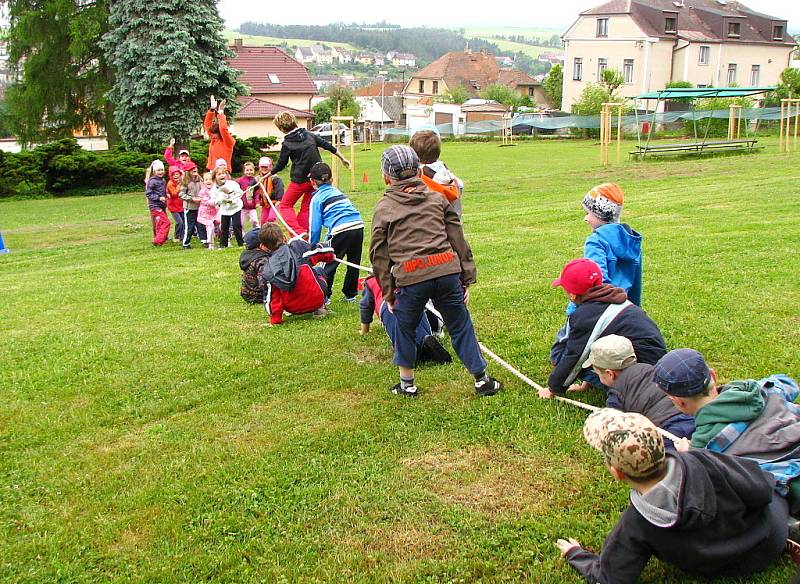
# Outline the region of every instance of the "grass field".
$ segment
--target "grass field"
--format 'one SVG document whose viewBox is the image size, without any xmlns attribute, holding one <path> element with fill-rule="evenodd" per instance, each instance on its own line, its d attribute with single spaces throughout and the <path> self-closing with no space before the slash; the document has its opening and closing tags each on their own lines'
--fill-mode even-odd
<svg viewBox="0 0 800 584">
<path fill-rule="evenodd" d="M 465 29 L 465 36 L 470 37 L 477 37 L 497 45 L 501 50 L 508 51 L 521 52 L 535 59 L 542 53 L 548 52 L 563 53 L 563 49 L 558 49 L 550 47 L 532 45 L 495 38 L 495 36 L 506 36 L 521 35 L 528 38 L 548 39 L 555 34 L 561 35 L 563 31 L 538 29 L 532 28 L 517 28 L 513 27 L 495 28 L 474 28 L 470 27 Z"/>
<path fill-rule="evenodd" d="M 12 253 L 0 257 L 0 372 L 0 582 L 579 582 L 552 544 L 557 537 L 572 536 L 596 550 L 627 503 L 627 489 L 613 480 L 580 435 L 585 412 L 536 397 L 535 392 L 493 364 L 489 371 L 507 384 L 494 398 L 476 399 L 469 375 L 458 364 L 420 369 L 416 378 L 423 394 L 415 401 L 390 395 L 395 376 L 388 342 L 379 327 L 363 338 L 358 335 L 358 307 L 333 300 L 334 315 L 322 320 L 291 318 L 282 327 L 266 328 L 263 309 L 244 305 L 239 296 L 238 250 L 152 248 L 145 199 L 139 192 L 104 197 L 0 202 L 0 228 Z M 490 144 L 444 144 L 443 159 L 465 180 L 464 225 L 479 267 L 469 306 L 481 341 L 540 383 L 546 380 L 548 347 L 563 318 L 565 298 L 549 284 L 567 260 L 580 255 L 587 230 L 578 204 L 585 190 L 602 181 L 618 181 L 627 194 L 624 218 L 645 235 L 644 307 L 660 325 L 670 347 L 689 346 L 704 352 L 724 380 L 781 372 L 800 375 L 800 300 L 796 264 L 800 230 L 796 208 L 796 157 L 779 155 L 774 139 L 763 153 L 750 156 L 598 166 L 598 146 L 584 141 L 526 142 L 509 149 Z M 357 154 L 357 177 L 370 176 L 351 197 L 368 220 L 380 195 L 377 147 Z M 695 582 L 653 559 L 642 582 Z M 785 561 L 749 583 L 784 583 L 795 570 Z"/>
<path fill-rule="evenodd" d="M 310 46 L 316 44 L 323 44 L 327 46 L 333 46 L 350 51 L 357 51 L 357 48 L 347 43 L 325 41 L 321 41 L 306 39 L 295 39 L 250 35 L 241 33 L 237 31 L 227 29 L 223 31 L 223 37 L 229 41 L 233 39 L 242 39 L 244 44 L 250 46 L 280 46 L 285 42 L 289 47 L 306 46 Z"/>
</svg>

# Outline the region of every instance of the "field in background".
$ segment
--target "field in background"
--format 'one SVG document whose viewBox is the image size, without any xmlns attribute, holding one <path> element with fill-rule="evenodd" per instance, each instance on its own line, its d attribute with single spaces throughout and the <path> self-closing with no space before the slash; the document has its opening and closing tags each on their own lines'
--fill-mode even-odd
<svg viewBox="0 0 800 584">
<path fill-rule="evenodd" d="M 597 550 L 627 502 L 627 490 L 613 480 L 581 436 L 582 410 L 537 398 L 533 391 L 493 364 L 489 371 L 507 384 L 494 398 L 475 399 L 469 375 L 457 364 L 420 369 L 416 378 L 423 394 L 415 401 L 390 395 L 395 376 L 388 342 L 379 327 L 363 338 L 358 335 L 358 307 L 340 302 L 340 272 L 330 318 L 289 318 L 282 327 L 266 328 L 263 308 L 246 306 L 239 297 L 238 250 L 152 248 L 145 199 L 140 192 L 112 196 L 0 202 L 0 228 L 12 253 L 0 257 L 0 369 L 3 373 L 0 437 L 0 582 L 251 582 L 256 581 L 579 582 L 551 542 L 568 535 Z M 563 319 L 565 297 L 549 284 L 567 260 L 580 255 L 587 232 L 579 205 L 583 192 L 601 181 L 618 181 L 627 193 L 623 218 L 644 234 L 644 307 L 659 324 L 670 347 L 690 346 L 702 351 L 724 380 L 781 372 L 800 376 L 800 289 L 797 284 L 796 156 L 778 155 L 775 139 L 765 139 L 766 152 L 750 156 L 598 166 L 598 146 L 588 141 L 529 141 L 507 149 L 492 144 L 444 143 L 442 159 L 465 181 L 464 223 L 479 269 L 469 306 L 481 341 L 536 380 L 546 381 L 550 340 Z M 349 195 L 368 221 L 383 189 L 377 167 L 381 146 L 356 153 L 358 189 Z M 641 582 L 693 583 L 681 573 L 652 560 Z M 750 583 L 785 583 L 796 570 L 786 561 Z M 597 393 L 583 397 L 599 404 Z"/>
<path fill-rule="evenodd" d="M 273 37 L 259 36 L 244 34 L 234 30 L 225 29 L 222 34 L 226 40 L 238 39 L 239 38 L 243 40 L 244 45 L 255 46 L 279 46 L 285 42 L 289 47 L 304 46 L 310 46 L 316 44 L 332 46 L 350 51 L 357 51 L 358 49 L 350 44 L 344 43 L 303 39 L 289 39 Z M 289 55 L 294 57 L 293 52 Z"/>
</svg>

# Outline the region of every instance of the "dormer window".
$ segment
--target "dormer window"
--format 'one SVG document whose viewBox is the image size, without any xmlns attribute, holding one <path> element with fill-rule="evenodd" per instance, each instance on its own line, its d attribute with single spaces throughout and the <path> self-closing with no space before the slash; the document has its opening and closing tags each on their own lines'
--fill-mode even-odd
<svg viewBox="0 0 800 584">
<path fill-rule="evenodd" d="M 784 26 L 782 25 L 773 25 L 773 40 L 778 40 L 782 41 L 784 38 Z"/>
<path fill-rule="evenodd" d="M 741 24 L 738 22 L 728 22 L 728 37 L 740 37 Z"/>
<path fill-rule="evenodd" d="M 271 74 L 268 74 L 269 79 L 272 84 L 280 84 L 280 80 L 277 74 L 269 73 Z"/>
<path fill-rule="evenodd" d="M 677 33 L 677 19 L 674 17 L 665 17 L 665 33 Z"/>
<path fill-rule="evenodd" d="M 597 18 L 597 28 L 596 37 L 608 37 L 608 18 Z"/>
</svg>

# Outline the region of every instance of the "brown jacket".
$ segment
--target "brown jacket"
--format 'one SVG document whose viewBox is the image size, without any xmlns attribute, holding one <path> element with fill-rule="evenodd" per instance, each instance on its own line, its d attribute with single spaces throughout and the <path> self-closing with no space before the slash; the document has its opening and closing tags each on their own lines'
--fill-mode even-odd
<svg viewBox="0 0 800 584">
<path fill-rule="evenodd" d="M 459 217 L 444 197 L 429 190 L 418 176 L 391 184 L 382 198 L 376 205 L 372 225 L 372 233 L 369 254 L 373 269 L 386 301 L 394 302 L 394 289 L 447 275 L 459 274 L 463 285 L 470 285 L 476 281 L 476 269 L 471 250 L 465 238 Z"/>
</svg>

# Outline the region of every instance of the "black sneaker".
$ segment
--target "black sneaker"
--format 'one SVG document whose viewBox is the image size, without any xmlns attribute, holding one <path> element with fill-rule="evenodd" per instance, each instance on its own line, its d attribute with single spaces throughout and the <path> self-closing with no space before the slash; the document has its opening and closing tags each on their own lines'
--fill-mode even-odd
<svg viewBox="0 0 800 584">
<path fill-rule="evenodd" d="M 408 397 L 416 397 L 418 394 L 418 388 L 414 385 L 404 388 L 403 389 L 401 383 L 398 383 L 392 387 L 391 392 L 396 395 L 402 395 Z"/>
<path fill-rule="evenodd" d="M 789 555 L 791 559 L 794 564 L 800 564 L 800 545 L 795 541 L 791 539 L 787 539 L 785 546 L 785 552 Z"/>
<path fill-rule="evenodd" d="M 452 362 L 452 358 L 449 352 L 444 348 L 436 337 L 432 335 L 428 335 L 424 339 L 422 344 L 423 352 L 427 361 L 433 362 L 437 364 L 447 364 Z"/>
<path fill-rule="evenodd" d="M 474 383 L 475 390 L 478 395 L 482 397 L 495 395 L 503 387 L 501 382 L 491 377 L 487 376 L 483 379 Z"/>
</svg>

